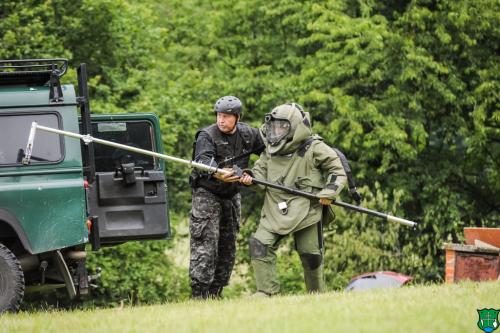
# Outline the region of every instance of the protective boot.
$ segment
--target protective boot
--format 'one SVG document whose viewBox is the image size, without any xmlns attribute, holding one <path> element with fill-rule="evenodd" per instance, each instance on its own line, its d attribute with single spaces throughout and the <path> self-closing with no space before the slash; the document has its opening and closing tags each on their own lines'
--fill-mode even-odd
<svg viewBox="0 0 500 333">
<path fill-rule="evenodd" d="M 314 270 L 309 270 L 311 269 L 304 268 L 304 276 L 306 288 L 308 292 L 315 293 L 319 293 L 324 291 L 325 287 L 324 283 L 323 264 L 321 264 L 318 268 Z"/>
<path fill-rule="evenodd" d="M 254 298 L 268 298 L 271 296 L 261 291 L 258 291 L 256 292 L 249 297 Z"/>
<path fill-rule="evenodd" d="M 252 263 L 257 290 L 264 293 L 268 295 L 272 295 L 278 293 L 280 289 L 280 287 L 277 276 L 275 260 L 270 256 L 265 257 L 267 258 L 257 259 L 251 259 Z"/>
<path fill-rule="evenodd" d="M 253 267 L 257 290 L 258 292 L 262 292 L 268 295 L 279 293 L 279 283 L 277 278 L 276 265 L 276 256 L 275 249 L 262 243 L 260 240 L 253 236 L 249 238 L 249 246 L 252 265 Z"/>
<path fill-rule="evenodd" d="M 322 255 L 318 254 L 300 254 L 302 264 L 304 271 L 304 277 L 306 288 L 308 292 L 324 292 L 324 277 L 323 270 Z"/>
</svg>

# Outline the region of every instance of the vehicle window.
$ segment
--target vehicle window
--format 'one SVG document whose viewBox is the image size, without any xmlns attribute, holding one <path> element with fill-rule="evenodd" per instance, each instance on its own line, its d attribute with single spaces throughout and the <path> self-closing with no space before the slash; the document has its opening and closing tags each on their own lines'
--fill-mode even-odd
<svg viewBox="0 0 500 333">
<path fill-rule="evenodd" d="M 59 120 L 57 114 L 52 113 L 48 114 L 3 115 L 0 116 L 0 166 L 21 164 L 31 127 L 32 122 L 35 121 L 40 125 L 55 128 L 59 128 Z M 30 164 L 53 163 L 62 160 L 62 142 L 58 135 L 41 131 L 37 131 L 35 137 Z"/>
<path fill-rule="evenodd" d="M 153 128 L 150 122 L 145 121 L 123 122 L 92 122 L 92 132 L 94 137 L 151 151 L 155 151 Z M 156 168 L 156 159 L 150 156 L 136 153 L 121 149 L 99 144 L 94 144 L 95 166 L 97 172 L 115 171 L 121 164 L 134 163 L 136 167 L 140 167 L 146 170 L 151 170 Z"/>
</svg>

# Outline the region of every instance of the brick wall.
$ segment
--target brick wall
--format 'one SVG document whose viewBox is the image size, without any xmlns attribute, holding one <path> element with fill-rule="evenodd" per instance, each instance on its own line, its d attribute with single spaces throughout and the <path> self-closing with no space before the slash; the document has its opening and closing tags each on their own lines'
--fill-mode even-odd
<svg viewBox="0 0 500 333">
<path fill-rule="evenodd" d="M 462 280 L 484 281 L 489 280 L 497 280 L 500 276 L 500 257 L 498 252 L 488 251 L 485 252 L 473 246 L 464 246 L 457 244 L 449 244 L 445 246 L 446 251 L 445 280 L 446 283 L 453 283 Z"/>
</svg>

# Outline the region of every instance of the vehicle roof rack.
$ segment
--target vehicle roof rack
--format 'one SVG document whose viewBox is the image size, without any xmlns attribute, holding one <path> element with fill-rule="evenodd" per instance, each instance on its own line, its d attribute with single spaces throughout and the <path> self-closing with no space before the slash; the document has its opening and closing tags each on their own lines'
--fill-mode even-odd
<svg viewBox="0 0 500 333">
<path fill-rule="evenodd" d="M 55 103 L 63 101 L 62 90 L 60 84 L 60 78 L 66 73 L 68 65 L 68 60 L 63 58 L 54 58 L 50 59 L 33 59 L 11 60 L 0 60 L 0 85 L 17 85 L 40 86 L 46 85 L 49 82 L 50 94 L 49 98 L 51 103 Z"/>
</svg>

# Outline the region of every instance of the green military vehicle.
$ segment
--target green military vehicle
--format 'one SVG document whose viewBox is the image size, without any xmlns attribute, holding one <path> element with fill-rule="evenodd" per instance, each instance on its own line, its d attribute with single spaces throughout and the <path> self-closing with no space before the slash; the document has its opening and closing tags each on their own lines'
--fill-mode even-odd
<svg viewBox="0 0 500 333">
<path fill-rule="evenodd" d="M 88 274 L 86 267 L 86 247 L 96 251 L 102 246 L 109 246 L 133 240 L 162 239 L 168 238 L 170 234 L 164 160 L 107 146 L 81 143 L 73 138 L 42 132 L 37 133 L 29 164 L 23 163 L 30 128 L 33 121 L 41 125 L 76 133 L 87 134 L 110 141 L 161 153 L 163 149 L 158 118 L 153 114 L 132 114 L 90 115 L 86 68 L 82 63 L 78 69 L 78 96 L 73 85 L 61 85 L 60 80 L 69 66 L 66 59 L 32 59 L 28 60 L 0 60 L 0 312 L 19 310 L 25 291 L 55 288 L 66 288 L 69 299 L 87 294 L 93 277 Z"/>
</svg>

